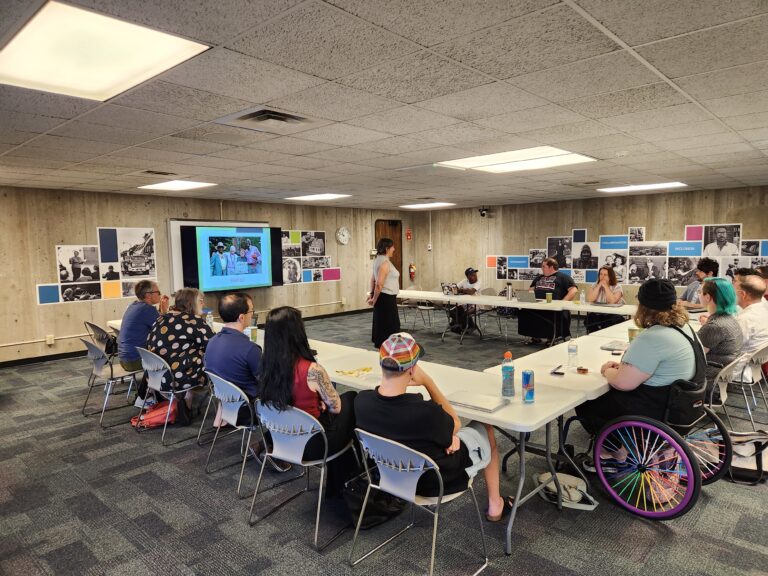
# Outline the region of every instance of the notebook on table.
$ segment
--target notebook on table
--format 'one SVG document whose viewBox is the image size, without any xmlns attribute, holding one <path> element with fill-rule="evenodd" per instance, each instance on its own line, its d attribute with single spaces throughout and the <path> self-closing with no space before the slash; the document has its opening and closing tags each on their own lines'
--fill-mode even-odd
<svg viewBox="0 0 768 576">
<path fill-rule="evenodd" d="M 500 396 L 481 394 L 468 390 L 463 390 L 452 393 L 447 398 L 451 404 L 488 413 L 494 412 L 507 404 L 509 400 Z"/>
<path fill-rule="evenodd" d="M 614 340 L 600 346 L 600 350 L 613 351 L 624 351 L 629 347 L 629 342 L 625 341 L 618 340 Z"/>
</svg>

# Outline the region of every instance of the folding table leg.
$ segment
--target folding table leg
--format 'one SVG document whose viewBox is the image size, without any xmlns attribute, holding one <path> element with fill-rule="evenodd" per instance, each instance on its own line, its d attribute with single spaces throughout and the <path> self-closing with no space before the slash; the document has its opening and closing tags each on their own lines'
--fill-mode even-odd
<svg viewBox="0 0 768 576">
<path fill-rule="evenodd" d="M 512 510 L 508 522 L 506 530 L 505 553 L 511 556 L 511 541 L 512 529 L 520 501 L 525 480 L 525 451 L 526 433 L 520 432 L 518 436 L 519 469 L 519 475 L 517 488 Z"/>
</svg>

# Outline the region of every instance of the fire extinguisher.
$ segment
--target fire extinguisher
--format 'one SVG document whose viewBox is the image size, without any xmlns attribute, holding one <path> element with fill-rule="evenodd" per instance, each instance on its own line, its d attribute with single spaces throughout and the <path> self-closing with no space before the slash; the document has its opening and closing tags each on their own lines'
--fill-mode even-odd
<svg viewBox="0 0 768 576">
<path fill-rule="evenodd" d="M 409 275 L 411 281 L 415 280 L 416 272 L 416 268 L 415 264 L 411 263 L 408 267 L 408 271 Z"/>
</svg>

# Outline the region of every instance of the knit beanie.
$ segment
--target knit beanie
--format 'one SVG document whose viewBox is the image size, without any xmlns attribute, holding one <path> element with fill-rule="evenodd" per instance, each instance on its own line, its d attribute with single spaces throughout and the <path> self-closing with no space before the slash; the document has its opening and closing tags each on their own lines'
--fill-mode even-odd
<svg viewBox="0 0 768 576">
<path fill-rule="evenodd" d="M 677 295 L 673 284 L 669 280 L 659 279 L 651 279 L 642 284 L 638 292 L 638 301 L 644 306 L 651 309 L 659 311 L 666 311 L 671 309 L 677 301 Z"/>
</svg>

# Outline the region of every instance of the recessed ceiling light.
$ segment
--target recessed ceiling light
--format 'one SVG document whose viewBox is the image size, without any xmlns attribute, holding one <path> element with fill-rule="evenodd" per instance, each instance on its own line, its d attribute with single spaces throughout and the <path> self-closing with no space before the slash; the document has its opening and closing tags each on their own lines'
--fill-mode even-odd
<svg viewBox="0 0 768 576">
<path fill-rule="evenodd" d="M 130 23 L 57 2 L 51 1 L 44 5 L 10 42 L 0 52 L 0 83 L 100 101 L 106 100 L 207 50 L 208 46 Z"/>
<path fill-rule="evenodd" d="M 548 168 L 557 166 L 596 161 L 590 157 L 549 146 L 535 147 L 487 155 L 471 157 L 436 163 L 440 166 L 463 169 L 471 169 L 488 172 L 497 173 Z"/>
<path fill-rule="evenodd" d="M 285 200 L 304 201 L 324 201 L 333 200 L 341 198 L 349 197 L 351 195 L 344 194 L 340 194 L 327 193 L 323 194 L 319 194 L 309 195 L 294 197 L 285 198 Z"/>
<path fill-rule="evenodd" d="M 400 208 L 411 209 L 419 209 L 440 208 L 454 206 L 456 205 L 454 203 L 440 202 L 433 202 L 431 203 L 414 204 L 408 205 L 403 205 L 399 206 Z"/>
<path fill-rule="evenodd" d="M 142 186 L 138 187 L 141 189 L 164 190 L 169 191 L 178 191 L 196 189 L 218 185 L 214 183 L 199 182 L 183 180 L 174 180 L 161 183 Z"/>
<path fill-rule="evenodd" d="M 652 190 L 669 189 L 687 187 L 687 184 L 680 182 L 665 182 L 667 183 L 646 184 L 604 188 L 597 189 L 597 191 L 612 193 L 610 192 L 620 192 L 643 191 Z"/>
</svg>

